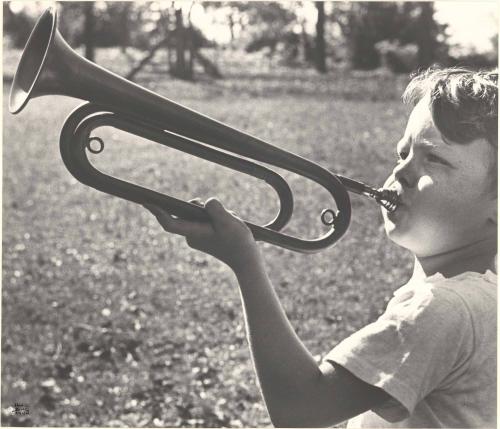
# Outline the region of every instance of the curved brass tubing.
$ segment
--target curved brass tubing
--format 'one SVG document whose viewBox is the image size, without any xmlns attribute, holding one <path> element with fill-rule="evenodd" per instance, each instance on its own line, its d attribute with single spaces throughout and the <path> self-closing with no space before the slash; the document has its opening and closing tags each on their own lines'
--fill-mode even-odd
<svg viewBox="0 0 500 429">
<path fill-rule="evenodd" d="M 153 204 L 162 207 L 172 214 L 182 218 L 199 221 L 208 220 L 205 211 L 198 206 L 104 174 L 92 166 L 87 157 L 87 152 L 100 153 L 104 148 L 104 142 L 99 138 L 89 136 L 98 127 L 109 126 L 172 148 L 263 180 L 275 190 L 280 201 L 280 209 L 275 218 L 263 227 L 278 230 L 286 226 L 293 213 L 293 195 L 286 180 L 274 171 L 246 160 L 200 144 L 182 136 L 174 134 L 153 126 L 146 126 L 136 120 L 108 112 L 105 107 L 90 103 L 84 103 L 75 109 L 66 120 L 60 135 L 60 150 L 62 158 L 67 168 L 80 182 L 106 193 L 140 204 Z M 95 140 L 99 142 L 99 149 L 93 150 L 90 143 Z"/>
</svg>

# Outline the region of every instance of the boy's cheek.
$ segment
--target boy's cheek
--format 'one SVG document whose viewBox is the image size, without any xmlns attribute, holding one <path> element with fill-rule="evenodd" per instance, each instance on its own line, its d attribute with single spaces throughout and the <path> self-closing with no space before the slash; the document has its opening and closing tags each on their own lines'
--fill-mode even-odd
<svg viewBox="0 0 500 429">
<path fill-rule="evenodd" d="M 418 179 L 417 186 L 418 191 L 420 192 L 424 192 L 431 188 L 434 184 L 434 183 L 433 179 L 429 176 L 428 175 L 424 175 Z"/>
</svg>

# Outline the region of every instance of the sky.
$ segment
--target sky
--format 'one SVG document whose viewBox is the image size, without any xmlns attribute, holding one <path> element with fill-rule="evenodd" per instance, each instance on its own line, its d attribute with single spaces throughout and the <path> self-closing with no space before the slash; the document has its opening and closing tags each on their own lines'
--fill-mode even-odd
<svg viewBox="0 0 500 429">
<path fill-rule="evenodd" d="M 475 0 L 466 2 L 462 1 L 443 1 L 435 2 L 435 7 L 436 11 L 435 18 L 437 21 L 449 23 L 450 42 L 458 43 L 467 48 L 473 47 L 479 52 L 491 49 L 491 43 L 490 39 L 493 35 L 498 34 L 499 4 L 496 0 L 487 2 Z"/>
<path fill-rule="evenodd" d="M 471 0 L 467 1 L 443 0 L 435 2 L 436 13 L 435 17 L 439 22 L 448 23 L 449 42 L 460 44 L 464 50 L 474 49 L 479 52 L 491 50 L 491 37 L 498 32 L 499 7 L 500 3 L 494 0 Z M 219 17 L 219 24 L 205 13 L 203 7 L 195 4 L 191 13 L 193 23 L 203 30 L 208 38 L 220 42 L 229 41 L 229 29 L 223 22 L 223 17 Z M 309 22 L 314 30 L 315 8 L 312 2 L 304 2 L 301 12 Z M 38 3 L 38 7 L 42 9 L 55 2 L 42 1 L 38 2 L 29 2 L 25 1 L 11 1 L 11 8 L 16 9 L 26 7 L 30 4 Z M 189 6 L 192 2 L 184 0 L 182 4 Z"/>
</svg>

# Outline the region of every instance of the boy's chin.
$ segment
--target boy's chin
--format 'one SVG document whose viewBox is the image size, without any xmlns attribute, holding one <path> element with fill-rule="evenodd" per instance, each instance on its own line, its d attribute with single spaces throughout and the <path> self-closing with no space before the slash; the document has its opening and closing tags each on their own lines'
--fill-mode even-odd
<svg viewBox="0 0 500 429">
<path fill-rule="evenodd" d="M 388 228 L 386 223 L 386 234 L 390 240 L 399 246 L 409 251 L 416 256 L 422 257 L 435 255 L 446 251 L 446 248 L 442 248 L 443 242 L 437 241 L 435 239 L 436 237 L 432 235 L 426 235 L 415 233 L 415 231 L 404 231 L 400 228 Z"/>
<path fill-rule="evenodd" d="M 391 222 L 386 220 L 384 224 L 385 231 L 388 238 L 397 245 L 413 252 L 416 252 L 419 241 L 421 245 L 421 239 L 412 236 L 411 231 L 405 231 L 399 226 Z"/>
<path fill-rule="evenodd" d="M 388 219 L 386 215 L 383 216 L 384 224 L 384 229 L 386 234 L 389 239 L 399 244 L 397 241 L 401 239 L 403 235 L 404 236 L 401 225 L 392 221 Z"/>
<path fill-rule="evenodd" d="M 398 233 L 393 230 L 388 230 L 386 227 L 385 231 L 387 236 L 392 242 L 401 247 L 403 247 L 407 248 L 405 244 L 405 240 Z"/>
</svg>

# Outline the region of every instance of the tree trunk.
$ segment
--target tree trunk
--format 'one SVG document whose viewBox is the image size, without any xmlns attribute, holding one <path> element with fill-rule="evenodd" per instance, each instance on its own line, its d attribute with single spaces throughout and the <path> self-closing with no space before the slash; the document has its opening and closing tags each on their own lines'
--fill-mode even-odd
<svg viewBox="0 0 500 429">
<path fill-rule="evenodd" d="M 193 41 L 193 33 L 190 28 L 189 34 L 189 38 L 188 55 L 189 53 L 188 61 L 186 69 L 186 78 L 191 79 L 193 79 L 194 74 L 193 69 L 194 71 L 194 62 L 195 54 L 196 50 Z"/>
<path fill-rule="evenodd" d="M 83 40 L 85 47 L 85 57 L 91 61 L 95 61 L 95 44 L 94 35 L 95 21 L 94 6 L 94 2 L 90 1 L 84 3 L 84 29 Z"/>
<path fill-rule="evenodd" d="M 302 32 L 301 30 L 302 47 L 303 59 L 305 63 L 310 64 L 314 62 L 314 50 L 310 41 L 307 34 L 305 26 L 305 22 L 304 20 L 301 24 Z"/>
<path fill-rule="evenodd" d="M 228 24 L 230 32 L 230 45 L 231 49 L 234 48 L 234 42 L 235 38 L 234 31 L 235 22 L 234 21 L 234 17 L 232 12 L 230 12 L 228 16 Z"/>
<path fill-rule="evenodd" d="M 119 22 L 122 27 L 121 35 L 120 40 L 120 48 L 123 53 L 126 53 L 126 49 L 130 44 L 130 23 L 129 18 L 131 10 L 132 2 L 128 3 L 124 3 L 120 11 L 120 17 Z"/>
<path fill-rule="evenodd" d="M 324 33 L 325 19 L 324 3 L 321 1 L 316 1 L 315 4 L 318 13 L 316 25 L 316 33 L 315 56 L 315 62 L 316 68 L 320 73 L 324 73 L 327 71 L 326 66 L 326 54 Z"/>
<path fill-rule="evenodd" d="M 178 77 L 182 78 L 186 78 L 186 72 L 185 49 L 185 35 L 183 19 L 182 13 L 182 9 L 175 9 L 175 23 L 176 21 L 175 33 L 176 62 L 175 67 L 174 74 Z"/>
<path fill-rule="evenodd" d="M 188 62 L 186 68 L 186 78 L 192 80 L 194 76 L 194 59 L 197 48 L 195 45 L 194 36 L 194 32 L 191 20 L 191 13 L 194 2 L 191 2 L 191 6 L 187 15 L 187 28 L 185 31 L 185 37 L 187 44 L 186 48 L 188 52 Z"/>
<path fill-rule="evenodd" d="M 433 16 L 434 14 L 434 8 L 432 3 L 428 2 L 423 2 L 420 4 L 419 31 L 417 38 L 418 52 L 418 62 L 420 67 L 429 67 L 433 62 L 435 58 L 436 50 L 435 27 L 434 29 L 435 24 Z"/>
</svg>

